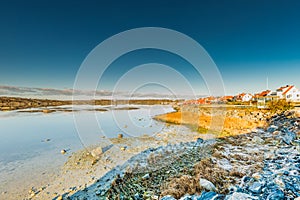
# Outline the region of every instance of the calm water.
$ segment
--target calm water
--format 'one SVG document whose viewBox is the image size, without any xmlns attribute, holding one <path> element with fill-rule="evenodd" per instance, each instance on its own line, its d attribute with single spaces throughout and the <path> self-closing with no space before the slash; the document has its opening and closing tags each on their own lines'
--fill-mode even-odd
<svg viewBox="0 0 300 200">
<path fill-rule="evenodd" d="M 73 108 L 78 112 L 56 112 L 47 114 L 41 113 L 21 113 L 16 111 L 4 112 L 0 112 L 0 177 L 4 178 L 1 182 L 9 182 L 9 178 L 27 169 L 35 170 L 35 168 L 52 167 L 60 165 L 67 159 L 67 155 L 61 155 L 61 149 L 66 149 L 70 153 L 82 149 L 86 146 L 101 142 L 104 137 L 109 138 L 117 137 L 120 132 L 126 137 L 139 136 L 145 134 L 150 135 L 162 131 L 164 124 L 151 119 L 158 114 L 169 112 L 173 110 L 170 106 L 139 106 L 140 109 L 134 110 L 111 110 L 104 112 L 96 111 L 89 111 L 94 107 L 90 106 L 77 106 Z M 77 119 L 75 122 L 74 118 L 74 114 Z M 60 108 L 69 108 L 66 106 Z M 96 118 L 97 124 L 94 123 Z M 104 108 L 100 106 L 96 108 Z"/>
</svg>

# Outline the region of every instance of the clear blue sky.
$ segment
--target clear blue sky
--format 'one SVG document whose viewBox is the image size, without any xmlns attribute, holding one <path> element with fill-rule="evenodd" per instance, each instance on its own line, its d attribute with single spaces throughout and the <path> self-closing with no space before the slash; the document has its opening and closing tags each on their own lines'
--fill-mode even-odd
<svg viewBox="0 0 300 200">
<path fill-rule="evenodd" d="M 1 0 L 0 5 L 0 85 L 4 85 L 28 87 L 55 88 L 59 89 L 72 88 L 77 71 L 85 57 L 94 47 L 107 38 L 122 31 L 133 28 L 150 26 L 170 28 L 186 34 L 196 40 L 206 49 L 217 65 L 222 75 L 227 93 L 232 94 L 245 91 L 255 92 L 266 88 L 266 77 L 269 76 L 269 84 L 271 89 L 287 84 L 294 84 L 300 88 L 300 1 L 296 0 L 236 0 L 178 1 L 174 0 L 154 1 L 82 1 L 74 0 L 62 1 L 54 0 L 32 1 Z M 158 62 L 172 66 L 178 69 L 189 79 L 197 81 L 197 77 L 189 65 L 175 56 L 165 52 L 155 51 L 145 51 L 133 53 L 116 61 L 107 76 L 107 90 L 121 74 L 122 70 L 128 69 L 134 65 L 150 62 Z M 204 86 L 200 79 L 199 85 Z"/>
</svg>

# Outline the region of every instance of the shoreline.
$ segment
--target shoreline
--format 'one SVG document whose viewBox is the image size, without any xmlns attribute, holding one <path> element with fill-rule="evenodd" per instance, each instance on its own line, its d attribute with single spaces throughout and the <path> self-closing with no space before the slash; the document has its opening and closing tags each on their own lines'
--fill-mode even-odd
<svg viewBox="0 0 300 200">
<path fill-rule="evenodd" d="M 170 125 L 171 131 L 164 133 L 159 133 L 152 137 L 144 138 L 132 138 L 112 139 L 113 147 L 101 154 L 100 159 L 96 161 L 90 155 L 86 157 L 86 150 L 80 151 L 71 156 L 62 169 L 65 172 L 56 180 L 61 180 L 50 185 L 43 191 L 35 195 L 32 199 L 49 199 L 49 195 L 46 193 L 52 194 L 52 198 L 59 198 L 62 194 L 70 196 L 77 192 L 85 189 L 87 185 L 90 185 L 111 170 L 118 166 L 122 165 L 134 156 L 139 156 L 140 153 L 148 149 L 154 148 L 165 147 L 169 144 L 177 144 L 196 141 L 198 138 L 209 139 L 216 138 L 216 135 L 212 134 L 201 134 L 198 132 L 192 130 L 186 126 Z M 67 181 L 70 182 L 79 182 L 75 185 L 63 183 L 63 185 L 58 183 L 65 177 L 78 177 L 79 173 L 81 177 L 80 180 L 74 179 L 74 181 Z M 55 196 L 55 192 L 57 192 L 58 196 Z M 78 161 L 82 164 L 77 165 Z M 67 188 L 72 188 L 72 190 L 68 190 Z M 108 142 L 106 146 L 110 145 Z M 167 123 L 166 126 L 170 126 Z"/>
<path fill-rule="evenodd" d="M 145 151 L 149 151 L 149 149 L 162 148 L 162 149 L 166 148 L 170 145 L 174 145 L 178 144 L 179 149 L 181 149 L 180 144 L 188 143 L 197 141 L 198 138 L 210 139 L 215 137 L 215 135 L 202 134 L 198 132 L 194 132 L 185 126 L 176 126 L 170 125 L 170 129 L 169 132 L 163 133 L 159 133 L 152 137 L 139 138 L 135 138 L 135 140 L 126 138 L 118 139 L 113 139 L 113 147 L 101 154 L 100 159 L 95 162 L 93 157 L 89 155 L 91 151 L 82 150 L 72 154 L 59 173 L 53 177 L 52 177 L 54 181 L 31 191 L 26 199 L 59 199 L 62 197 L 71 197 L 76 194 L 80 193 L 99 181 L 104 175 L 111 172 L 112 174 L 115 167 L 121 166 L 125 163 L 130 162 L 130 159 L 135 156 L 139 157 Z M 122 148 L 126 146 L 124 150 Z"/>
<path fill-rule="evenodd" d="M 266 199 L 281 199 L 285 196 L 289 198 L 296 198 L 298 194 L 288 192 L 291 186 L 280 185 L 277 179 L 274 178 L 273 174 L 278 178 L 283 179 L 293 184 L 294 176 L 299 176 L 292 171 L 298 162 L 300 148 L 298 143 L 299 141 L 300 128 L 297 123 L 300 123 L 299 114 L 295 116 L 290 112 L 285 112 L 285 115 L 275 115 L 269 118 L 268 125 L 265 129 L 257 129 L 256 131 L 246 134 L 232 136 L 214 140 L 198 140 L 196 141 L 159 147 L 155 149 L 149 149 L 128 160 L 125 164 L 116 168 L 105 175 L 83 190 L 78 191 L 74 194 L 65 193 L 62 197 L 67 197 L 71 199 L 83 198 L 92 199 L 111 199 L 122 198 L 156 199 L 163 198 L 173 200 L 181 197 L 186 196 L 186 199 L 193 198 L 201 198 L 208 195 L 212 198 L 224 199 L 225 197 L 231 199 L 257 199 L 261 198 Z M 283 171 L 273 166 L 277 159 L 282 160 L 279 165 L 283 168 Z M 273 183 L 276 187 L 271 187 L 265 184 L 269 181 Z M 282 155 L 287 155 L 288 153 L 290 160 L 286 160 Z M 286 129 L 281 130 L 284 126 Z M 170 163 L 166 162 L 171 159 Z"/>
</svg>

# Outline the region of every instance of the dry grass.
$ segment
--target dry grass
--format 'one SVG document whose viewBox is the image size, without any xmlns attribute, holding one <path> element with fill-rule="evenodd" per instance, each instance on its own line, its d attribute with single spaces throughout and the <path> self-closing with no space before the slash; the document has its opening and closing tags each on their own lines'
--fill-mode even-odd
<svg viewBox="0 0 300 200">
<path fill-rule="evenodd" d="M 178 199 L 186 194 L 194 194 L 201 191 L 201 189 L 199 184 L 195 177 L 190 176 L 186 175 L 180 176 L 182 177 L 172 179 L 167 185 L 165 189 L 162 191 L 161 196 L 171 195 L 172 196 L 177 199 Z"/>
<path fill-rule="evenodd" d="M 207 158 L 202 160 L 194 166 L 194 172 L 195 176 L 191 177 L 191 176 L 184 175 L 178 178 L 173 178 L 165 185 L 161 189 L 161 196 L 171 195 L 176 198 L 179 198 L 186 194 L 193 194 L 200 193 L 202 189 L 199 184 L 199 179 L 202 178 L 206 179 L 213 183 L 217 188 L 220 193 L 227 193 L 228 186 L 235 183 L 235 176 L 240 178 L 243 174 L 236 171 L 231 174 L 227 171 L 219 167 L 218 165 L 214 164 L 210 158 Z"/>
<path fill-rule="evenodd" d="M 185 111 L 185 112 L 178 111 L 178 112 L 169 113 L 161 115 L 154 117 L 158 120 L 170 123 L 187 125 L 191 127 L 198 127 L 198 131 L 206 134 L 207 130 L 214 131 L 218 132 L 218 137 L 226 137 L 231 135 L 235 135 L 247 132 L 247 130 L 260 126 L 264 126 L 264 122 L 257 122 L 245 119 L 222 115 L 216 115 L 212 117 L 211 115 L 202 112 L 200 113 L 189 112 Z"/>
</svg>

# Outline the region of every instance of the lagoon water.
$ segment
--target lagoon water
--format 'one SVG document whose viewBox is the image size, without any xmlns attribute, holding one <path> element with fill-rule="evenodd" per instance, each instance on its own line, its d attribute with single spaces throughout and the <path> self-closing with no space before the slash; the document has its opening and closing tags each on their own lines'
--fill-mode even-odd
<svg viewBox="0 0 300 200">
<path fill-rule="evenodd" d="M 73 108 L 77 112 L 67 112 L 61 111 L 50 113 L 35 112 L 29 113 L 16 111 L 0 112 L 0 187 L 10 183 L 17 177 L 21 177 L 29 172 L 33 174 L 46 174 L 48 169 L 55 169 L 63 164 L 67 159 L 70 154 L 91 145 L 99 143 L 106 138 L 114 138 L 121 133 L 126 137 L 134 137 L 144 135 L 151 135 L 160 132 L 165 128 L 163 123 L 153 120 L 152 117 L 156 115 L 172 111 L 172 106 L 158 106 L 133 106 L 140 108 L 131 110 L 108 109 L 108 111 L 91 111 L 95 106 L 74 106 Z M 67 150 L 67 154 L 63 155 L 59 152 L 63 149 Z M 56 108 L 69 109 L 72 107 L 64 106 Z M 98 106 L 95 108 L 107 108 L 107 107 Z M 93 123 L 96 119 L 97 124 Z"/>
</svg>

